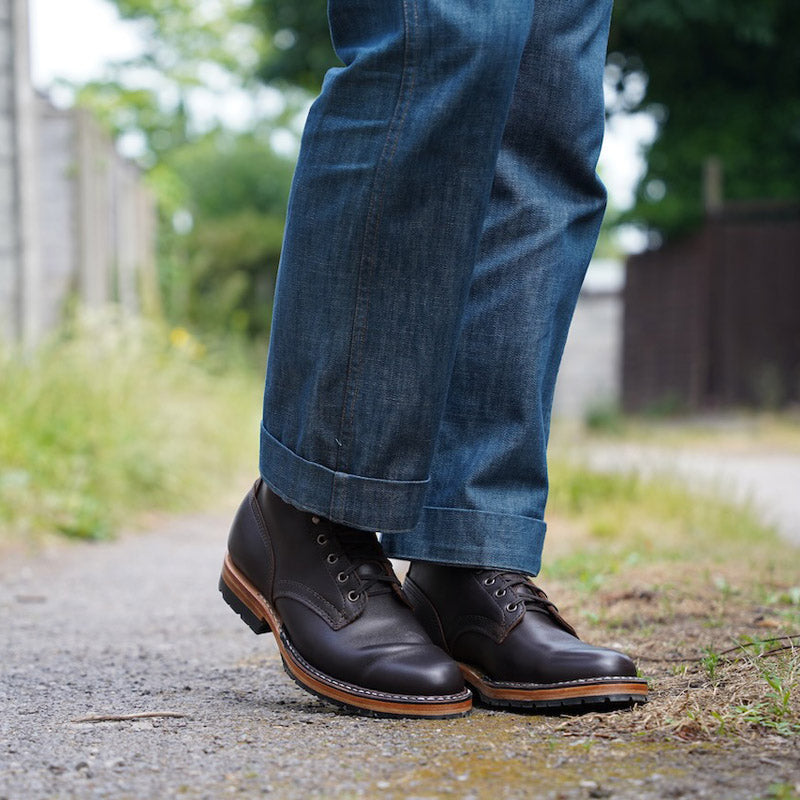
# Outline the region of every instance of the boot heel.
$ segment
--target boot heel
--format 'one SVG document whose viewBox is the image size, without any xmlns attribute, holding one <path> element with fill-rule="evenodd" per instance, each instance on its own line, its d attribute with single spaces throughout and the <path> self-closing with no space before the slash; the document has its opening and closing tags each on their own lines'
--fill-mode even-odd
<svg viewBox="0 0 800 800">
<path fill-rule="evenodd" d="M 228 586 L 221 575 L 219 582 L 219 589 L 225 601 L 256 634 L 262 634 L 270 632 L 270 627 L 268 623 L 255 615 L 237 596 Z"/>
<path fill-rule="evenodd" d="M 412 578 L 407 576 L 402 587 L 413 607 L 414 614 L 422 625 L 434 644 L 448 652 L 445 638 L 439 617 L 435 609 L 425 594 L 414 582 Z"/>
</svg>

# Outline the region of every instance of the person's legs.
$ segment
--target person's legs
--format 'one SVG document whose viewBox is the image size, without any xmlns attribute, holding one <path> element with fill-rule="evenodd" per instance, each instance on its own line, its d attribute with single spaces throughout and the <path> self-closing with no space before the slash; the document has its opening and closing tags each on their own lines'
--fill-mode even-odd
<svg viewBox="0 0 800 800">
<path fill-rule="evenodd" d="M 498 161 L 478 262 L 472 282 L 423 515 L 415 531 L 388 534 L 382 539 L 387 554 L 413 560 L 403 587 L 430 637 L 459 662 L 466 681 L 484 703 L 501 707 L 624 706 L 646 699 L 647 687 L 631 660 L 619 652 L 583 643 L 547 598 L 527 577 L 538 572 L 545 528 L 543 517 L 547 493 L 546 449 L 554 384 L 574 305 L 595 243 L 605 205 L 605 191 L 595 172 L 604 127 L 602 77 L 611 0 L 537 0 L 534 22 L 525 51 Z"/>
<path fill-rule="evenodd" d="M 430 468 L 502 136 L 533 11 L 533 0 L 330 0 L 330 19 L 334 43 L 346 67 L 330 72 L 308 118 L 292 193 L 277 289 L 265 395 L 260 468 L 264 481 L 294 506 L 361 529 L 388 531 L 412 528 L 418 520 L 428 486 Z"/>
<path fill-rule="evenodd" d="M 277 290 L 265 394 L 260 470 L 263 476 L 242 504 L 232 526 L 220 584 L 224 598 L 257 634 L 272 630 L 288 671 L 306 690 L 370 713 L 418 716 L 452 716 L 467 712 L 472 702 L 456 663 L 434 644 L 414 616 L 372 531 L 412 528 L 420 514 L 505 123 L 532 14 L 533 0 L 330 0 L 332 36 L 346 66 L 329 74 L 309 117 L 292 192 Z"/>
<path fill-rule="evenodd" d="M 602 79 L 611 0 L 537 0 L 533 24 L 525 49 L 500 151 L 476 269 L 473 277 L 422 518 L 414 531 L 384 535 L 384 549 L 391 556 L 461 565 L 505 567 L 533 574 L 538 573 L 545 528 L 543 519 L 547 490 L 546 450 L 554 383 L 575 303 L 595 243 L 605 206 L 605 191 L 595 172 L 604 126 Z"/>
</svg>

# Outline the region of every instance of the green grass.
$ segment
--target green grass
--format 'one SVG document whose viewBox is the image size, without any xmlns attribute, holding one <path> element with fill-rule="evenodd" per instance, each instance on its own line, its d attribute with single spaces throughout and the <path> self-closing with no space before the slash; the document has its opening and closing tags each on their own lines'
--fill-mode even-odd
<svg viewBox="0 0 800 800">
<path fill-rule="evenodd" d="M 205 347 L 187 332 L 107 311 L 92 318 L 84 317 L 33 354 L 0 353 L 0 524 L 6 538 L 28 537 L 44 532 L 60 532 L 71 537 L 104 538 L 144 510 L 185 508 L 229 487 L 233 475 L 239 476 L 249 467 L 255 473 L 261 377 L 242 352 L 231 345 Z"/>
<path fill-rule="evenodd" d="M 792 407 L 779 411 L 734 409 L 711 414 L 689 415 L 685 414 L 669 415 L 648 414 L 626 415 L 614 404 L 600 404 L 588 410 L 579 429 L 572 423 L 556 420 L 553 439 L 557 440 L 573 434 L 581 440 L 611 440 L 669 449 L 680 448 L 712 449 L 717 452 L 749 453 L 754 452 L 777 452 L 800 453 L 800 409 Z"/>
<path fill-rule="evenodd" d="M 704 487 L 691 486 L 671 475 L 643 476 L 633 471 L 610 474 L 599 472 L 562 456 L 551 458 L 548 542 L 545 547 L 544 588 L 565 599 L 567 610 L 590 641 L 596 638 L 636 654 L 653 690 L 652 702 L 639 714 L 638 725 L 625 728 L 624 719 L 608 725 L 614 732 L 647 730 L 649 736 L 667 736 L 685 740 L 753 740 L 762 736 L 795 737 L 800 734 L 800 605 L 800 551 L 781 540 L 774 529 L 763 522 L 755 509 L 733 503 Z"/>
<path fill-rule="evenodd" d="M 623 566 L 691 558 L 707 564 L 751 554 L 754 544 L 767 547 L 777 541 L 777 532 L 761 521 L 757 513 L 748 507 L 728 502 L 711 491 L 693 490 L 677 478 L 668 476 L 644 477 L 634 471 L 615 473 L 598 472 L 584 465 L 563 459 L 553 458 L 550 465 L 550 495 L 547 511 L 558 519 L 577 521 L 585 531 L 580 549 L 551 563 L 548 570 L 575 576 L 584 569 L 598 581 L 605 574 L 617 572 Z"/>
</svg>

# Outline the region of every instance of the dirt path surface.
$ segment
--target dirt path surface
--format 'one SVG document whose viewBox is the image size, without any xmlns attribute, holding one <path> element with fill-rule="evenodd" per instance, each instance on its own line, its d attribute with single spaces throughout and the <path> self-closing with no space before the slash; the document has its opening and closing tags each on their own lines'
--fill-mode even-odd
<svg viewBox="0 0 800 800">
<path fill-rule="evenodd" d="M 7 557 L 0 566 L 0 799 L 17 800 L 44 798 L 199 798 L 244 797 L 565 798 L 786 797 L 800 781 L 798 746 L 778 736 L 761 740 L 756 748 L 706 742 L 646 741 L 635 734 L 618 738 L 595 735 L 585 719 L 558 719 L 477 710 L 467 718 L 451 721 L 371 720 L 336 711 L 302 692 L 285 677 L 272 638 L 254 636 L 221 601 L 215 588 L 228 520 L 226 516 L 171 519 L 149 533 L 129 534 L 110 544 L 59 545 L 35 559 Z M 93 715 L 128 715 L 155 712 L 173 715 L 116 721 L 79 721 Z"/>
<path fill-rule="evenodd" d="M 587 445 L 584 454 L 589 465 L 597 469 L 636 470 L 645 475 L 662 474 L 674 474 L 692 483 L 700 482 L 732 501 L 751 503 L 765 522 L 776 527 L 786 541 L 800 545 L 800 454 L 780 452 L 721 452 L 699 448 L 685 449 L 668 449 L 634 443 L 617 444 L 604 443 Z"/>
</svg>

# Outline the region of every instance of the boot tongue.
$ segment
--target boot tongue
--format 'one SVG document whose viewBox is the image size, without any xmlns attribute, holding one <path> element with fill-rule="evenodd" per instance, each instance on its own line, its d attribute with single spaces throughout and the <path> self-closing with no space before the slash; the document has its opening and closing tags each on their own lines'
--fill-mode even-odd
<svg viewBox="0 0 800 800">
<path fill-rule="evenodd" d="M 373 561 L 369 561 L 362 564 L 356 569 L 356 573 L 362 581 L 368 585 L 366 592 L 369 596 L 390 593 L 392 592 L 392 587 L 389 580 L 384 580 L 388 577 L 384 569 L 377 563 Z"/>
</svg>

